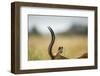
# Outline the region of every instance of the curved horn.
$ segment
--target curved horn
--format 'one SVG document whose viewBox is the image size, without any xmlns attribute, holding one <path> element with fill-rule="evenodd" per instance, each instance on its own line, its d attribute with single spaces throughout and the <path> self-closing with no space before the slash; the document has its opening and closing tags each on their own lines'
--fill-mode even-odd
<svg viewBox="0 0 100 76">
<path fill-rule="evenodd" d="M 54 44 L 55 40 L 55 36 L 54 32 L 50 26 L 48 28 L 51 34 L 51 41 L 48 48 L 49 56 L 50 54 L 51 59 L 55 59 L 54 58 L 52 51 L 52 48 Z"/>
</svg>

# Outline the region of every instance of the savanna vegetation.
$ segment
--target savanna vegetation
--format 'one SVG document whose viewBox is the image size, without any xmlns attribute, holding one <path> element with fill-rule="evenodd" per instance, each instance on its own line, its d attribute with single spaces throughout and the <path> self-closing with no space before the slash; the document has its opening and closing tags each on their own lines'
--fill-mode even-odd
<svg viewBox="0 0 100 76">
<path fill-rule="evenodd" d="M 80 56 L 84 53 L 87 52 L 87 47 L 88 49 L 87 44 L 87 37 L 85 36 L 75 36 L 77 37 L 73 36 L 75 37 L 71 36 L 65 36 L 67 37 L 63 36 L 59 36 L 58 38 L 57 36 L 53 49 L 53 53 L 56 53 L 59 46 L 63 46 L 64 47 L 63 51 L 62 55 L 63 53 L 63 56 L 70 58 L 76 58 Z M 50 59 L 50 57 L 48 53 L 48 46 L 50 42 L 50 37 L 43 37 L 35 36 L 31 36 L 29 39 L 29 48 L 28 55 L 29 53 L 28 58 L 30 60 L 45 60 Z"/>
<path fill-rule="evenodd" d="M 88 45 L 87 41 L 88 43 L 87 34 L 87 27 L 76 26 L 72 26 L 67 32 L 64 32 L 60 34 L 60 33 L 56 35 L 56 38 L 55 43 L 53 47 L 53 54 L 54 54 L 56 53 L 59 46 L 63 46 L 64 50 L 63 48 L 63 52 L 62 55 L 68 58 L 76 58 L 87 52 L 88 52 Z M 50 58 L 49 54 L 48 53 L 48 46 L 50 42 L 51 38 L 51 36 L 49 35 L 44 35 L 44 36 L 39 34 L 39 32 L 35 29 L 37 28 L 33 28 L 33 30 L 29 33 L 28 46 L 28 59 L 31 60 L 49 60 Z M 83 29 L 78 28 L 80 27 Z"/>
</svg>

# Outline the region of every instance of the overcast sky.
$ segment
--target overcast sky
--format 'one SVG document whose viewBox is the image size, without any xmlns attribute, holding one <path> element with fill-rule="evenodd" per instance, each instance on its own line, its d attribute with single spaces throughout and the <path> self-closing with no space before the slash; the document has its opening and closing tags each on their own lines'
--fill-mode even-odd
<svg viewBox="0 0 100 76">
<path fill-rule="evenodd" d="M 86 17 L 74 17 L 62 16 L 64 17 L 60 16 L 48 16 L 36 15 L 38 16 L 34 15 L 30 15 L 28 16 L 29 22 L 28 21 L 29 31 L 35 26 L 37 29 L 41 34 L 45 34 L 49 32 L 47 27 L 50 26 L 51 26 L 51 27 L 54 31 L 56 33 L 62 32 L 68 30 L 71 26 L 73 23 L 79 23 L 77 24 L 87 25 L 88 23 L 88 18 Z"/>
</svg>

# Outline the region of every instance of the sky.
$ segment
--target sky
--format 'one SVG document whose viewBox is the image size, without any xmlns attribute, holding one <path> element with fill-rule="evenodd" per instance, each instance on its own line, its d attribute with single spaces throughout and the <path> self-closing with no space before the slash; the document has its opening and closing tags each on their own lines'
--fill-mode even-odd
<svg viewBox="0 0 100 76">
<path fill-rule="evenodd" d="M 28 15 L 28 28 L 29 32 L 33 27 L 36 27 L 38 31 L 42 34 L 46 34 L 50 32 L 49 31 L 47 27 L 49 26 L 53 29 L 55 33 L 63 32 L 69 29 L 72 25 L 74 23 L 83 24 L 81 25 L 80 26 L 84 25 L 82 26 L 87 25 L 88 25 L 88 18 L 86 17 L 77 17 L 71 16 L 73 17 L 69 16 L 50 16 L 36 15 Z"/>
</svg>

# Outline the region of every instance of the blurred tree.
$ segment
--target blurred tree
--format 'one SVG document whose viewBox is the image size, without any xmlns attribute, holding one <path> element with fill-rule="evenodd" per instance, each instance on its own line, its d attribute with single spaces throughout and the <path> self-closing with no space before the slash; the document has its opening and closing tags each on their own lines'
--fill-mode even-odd
<svg viewBox="0 0 100 76">
<path fill-rule="evenodd" d="M 64 32 L 58 34 L 61 35 L 87 35 L 88 33 L 88 29 L 87 25 L 83 25 L 78 23 L 73 23 L 69 29 Z"/>
<path fill-rule="evenodd" d="M 29 35 L 35 35 L 39 36 L 40 34 L 37 29 L 35 25 L 34 27 L 31 27 L 33 28 L 29 31 Z"/>
<path fill-rule="evenodd" d="M 88 33 L 88 27 L 85 25 L 75 24 L 74 23 L 68 31 L 70 34 L 81 35 L 87 35 Z"/>
</svg>

